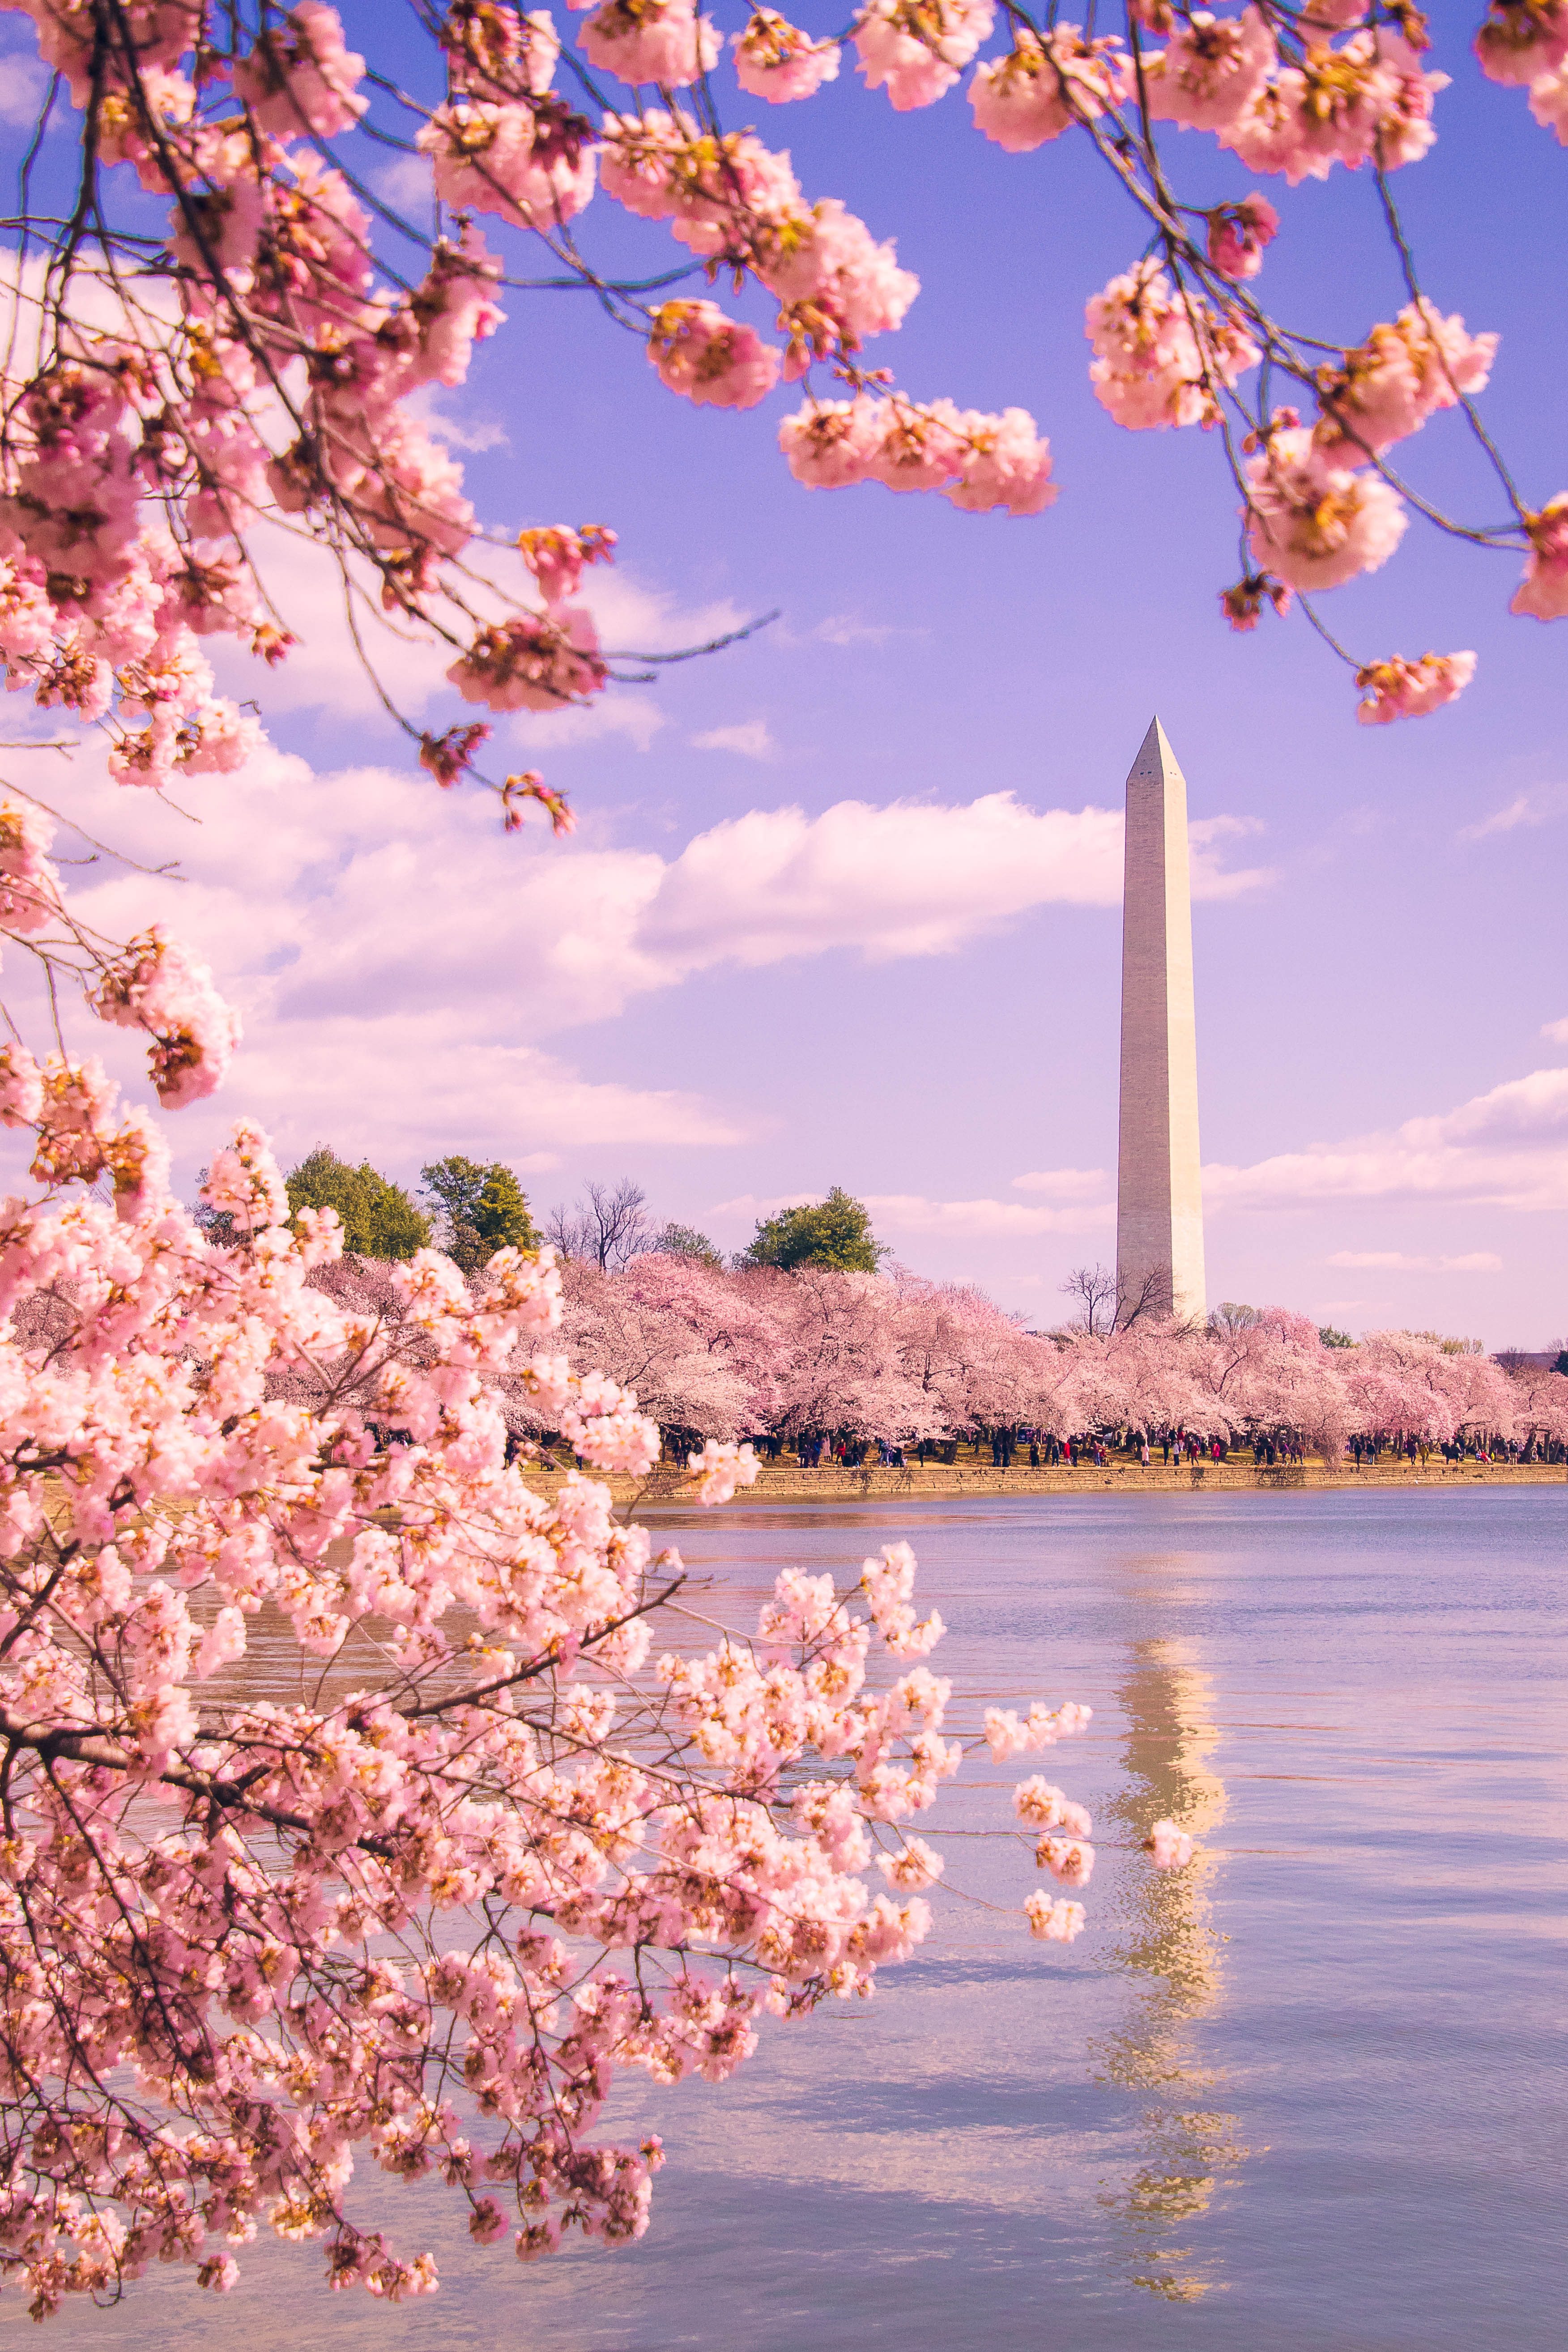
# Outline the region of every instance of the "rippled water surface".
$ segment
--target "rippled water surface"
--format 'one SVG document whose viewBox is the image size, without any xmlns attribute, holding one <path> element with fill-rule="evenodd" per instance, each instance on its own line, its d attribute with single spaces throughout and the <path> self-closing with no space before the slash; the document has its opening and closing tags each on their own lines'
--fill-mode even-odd
<svg viewBox="0 0 1568 2352">
<path fill-rule="evenodd" d="M 1016 1907 L 1036 1880 L 1026 1852 L 1006 1838 L 1005 1773 L 976 1759 L 944 1797 L 932 1833 L 970 1903 L 942 1893 L 932 1938 L 877 1999 L 767 2033 L 758 2057 L 727 2087 L 688 2084 L 628 2117 L 662 2129 L 668 2151 L 649 2235 L 632 2250 L 580 2252 L 524 2271 L 502 2249 L 479 2255 L 419 2191 L 394 2199 L 400 2241 L 435 2245 L 444 2271 L 439 2296 L 393 2313 L 319 2288 L 313 2255 L 252 2248 L 237 2294 L 220 2304 L 171 2273 L 144 2282 L 115 2312 L 65 2314 L 39 2340 L 156 2352 L 212 2345 L 528 2346 L 530 2352 L 778 2352 L 901 2346 L 1293 2352 L 1560 2347 L 1565 2337 L 1565 1798 L 1568 1794 L 1568 1488 L 1056 1497 L 858 1509 L 752 1508 L 660 1523 L 737 1622 L 787 1561 L 852 1573 L 863 1553 L 906 1532 L 951 1632 L 932 1662 L 955 1680 L 953 1720 L 971 1725 L 986 1701 L 1075 1696 L 1096 1708 L 1089 1736 L 1049 1759 L 1049 1772 L 1095 1808 L 1100 1852 L 1086 1933 L 1070 1949 L 1032 1942 Z M 1133 1849 L 1150 1822 L 1171 1813 L 1196 1833 L 1204 1857 L 1190 1872 L 1155 1878 Z"/>
</svg>

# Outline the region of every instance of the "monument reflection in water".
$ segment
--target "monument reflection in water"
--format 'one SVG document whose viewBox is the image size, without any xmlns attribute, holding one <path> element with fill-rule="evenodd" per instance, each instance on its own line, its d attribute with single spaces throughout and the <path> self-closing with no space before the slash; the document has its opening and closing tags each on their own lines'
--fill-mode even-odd
<svg viewBox="0 0 1568 2352">
<path fill-rule="evenodd" d="M 1137 1852 L 1128 1857 L 1113 1898 L 1118 1934 L 1100 1964 L 1122 1979 L 1131 2004 L 1124 2030 L 1091 2047 L 1104 2078 L 1146 2102 L 1137 2127 L 1143 2156 L 1122 2183 L 1101 2197 L 1133 2283 L 1173 2300 L 1194 2301 L 1217 2284 L 1211 2252 L 1197 2257 L 1184 2234 L 1248 2153 L 1235 2139 L 1236 2118 L 1216 2103 L 1224 2075 L 1202 2063 L 1195 2026 L 1223 1998 L 1223 1937 L 1213 1922 L 1212 1889 L 1222 1863 L 1209 1845 L 1227 1810 L 1226 1791 L 1209 1762 L 1220 1738 L 1213 1723 L 1212 1687 L 1194 1640 L 1151 1639 L 1132 1644 L 1128 1675 L 1117 1692 L 1126 1717 L 1125 1784 L 1100 1812 L 1135 1849 L 1156 1820 L 1170 1818 L 1203 1849 L 1184 1870 L 1155 1874 Z"/>
</svg>

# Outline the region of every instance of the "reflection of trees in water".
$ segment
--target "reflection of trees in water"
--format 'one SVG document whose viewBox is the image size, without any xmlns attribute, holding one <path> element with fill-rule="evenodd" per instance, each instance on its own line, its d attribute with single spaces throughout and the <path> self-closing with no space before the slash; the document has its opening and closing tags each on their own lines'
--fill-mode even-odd
<svg viewBox="0 0 1568 2352">
<path fill-rule="evenodd" d="M 1222 1939 L 1214 1924 L 1210 1894 L 1218 1864 L 1203 1852 L 1184 1870 L 1156 1874 L 1140 1854 L 1123 1870 L 1114 1903 L 1121 1936 L 1104 1963 L 1129 1979 L 1130 2011 L 1123 2032 L 1096 2046 L 1108 2080 L 1146 2099 L 1141 2125 L 1146 2160 L 1100 2201 L 1114 2219 L 1134 2283 L 1173 2300 L 1197 2300 L 1215 2284 L 1207 2264 L 1173 2237 L 1207 2208 L 1221 2179 L 1247 2154 L 1232 2137 L 1236 2118 L 1208 2102 L 1223 2078 L 1199 2065 L 1192 2029 L 1222 1994 Z M 1227 1792 L 1207 1761 L 1219 1741 L 1212 1718 L 1211 1686 L 1191 1642 L 1163 1640 L 1135 1643 L 1121 1697 L 1127 1719 L 1126 1786 L 1103 1810 L 1129 1844 L 1139 1844 L 1157 1820 L 1169 1817 L 1196 1839 L 1206 1839 L 1226 1817 Z"/>
</svg>

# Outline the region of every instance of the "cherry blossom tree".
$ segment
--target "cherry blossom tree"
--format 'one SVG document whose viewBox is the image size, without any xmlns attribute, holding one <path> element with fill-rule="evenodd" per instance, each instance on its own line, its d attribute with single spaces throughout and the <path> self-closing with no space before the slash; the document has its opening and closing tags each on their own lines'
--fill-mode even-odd
<svg viewBox="0 0 1568 2352">
<path fill-rule="evenodd" d="M 786 1570 L 752 1637 L 712 1636 L 679 1612 L 680 1560 L 614 1515 L 605 1485 L 573 1472 L 547 1498 L 510 1459 L 509 1407 L 520 1396 L 595 1469 L 645 1473 L 659 1437 L 626 1387 L 553 1351 L 562 1283 L 551 1251 L 501 1250 L 472 1278 L 431 1249 L 386 1267 L 344 1264 L 335 1211 L 295 1216 L 263 1137 L 245 1126 L 212 1162 L 205 1193 L 232 1238 L 218 1245 L 169 1197 L 160 1132 L 135 1110 L 119 1123 L 100 1071 L 33 1066 L 19 1045 L 7 1055 L 8 1118 L 35 1127 L 40 1195 L 0 1211 L 0 1307 L 19 1309 L 0 1350 L 0 2265 L 44 2317 L 68 2294 L 111 2292 L 155 2261 L 186 2261 L 220 2290 L 258 2229 L 324 2245 L 330 2279 L 395 2299 L 436 2285 L 433 2263 L 345 2210 L 355 2163 L 448 2185 L 480 2246 L 509 2234 L 527 2260 L 577 2229 L 613 2244 L 644 2229 L 659 2146 L 605 2143 L 595 2124 L 619 2073 L 724 2080 L 755 2046 L 758 2021 L 861 1992 L 924 1937 L 940 1855 L 908 1829 L 959 1765 L 963 1743 L 942 1733 L 951 1686 L 922 1664 L 942 1629 L 912 1607 L 913 1556 L 892 1544 L 847 1589 Z M 1048 1746 L 1085 1719 L 1071 1707 L 988 1718 L 983 1737 L 1002 1758 Z M 264 1612 L 300 1661 L 296 1696 L 259 1696 L 246 1654 Z M 748 1449 L 711 1437 L 691 1462 L 700 1500 L 721 1501 L 755 1470 Z M 661 1293 L 667 1318 L 696 1332 L 688 1261 L 591 1282 Z M 1093 1863 L 1077 1808 L 1073 1840 L 1038 1844 L 1040 1865 L 1076 1889 Z M 1083 1906 L 1037 1894 L 1025 1905 L 1034 1934 L 1071 1941 Z M 683 1410 L 718 1410 L 689 1371 L 645 1350 L 653 1385 L 684 1380 Z M 1036 1784 L 1024 1783 L 1019 1822 L 1045 1826 Z M 634 1327 L 598 1300 L 597 1336 Z"/>
<path fill-rule="evenodd" d="M 164 1132 L 68 1041 L 63 999 L 146 1040 L 149 1082 L 168 1111 L 212 1093 L 239 1030 L 208 970 L 161 926 L 117 942 L 80 921 L 61 886 L 51 812 L 19 792 L 0 800 L 0 930 L 47 982 L 54 1035 L 0 1046 L 0 1120 L 28 1143 L 31 1185 L 0 1207 L 0 2266 L 40 2315 L 174 2260 L 221 2290 L 258 2230 L 323 2247 L 331 2281 L 396 2298 L 433 2287 L 435 2266 L 346 2208 L 355 2165 L 446 2184 L 480 2246 L 508 2236 L 526 2260 L 575 2230 L 614 2243 L 644 2228 L 659 2145 L 607 2142 L 598 2120 L 621 2070 L 723 2079 L 751 2053 L 761 2019 L 861 1992 L 921 1940 L 940 1856 L 910 1829 L 961 1760 L 906 1546 L 889 1545 L 848 1591 L 786 1570 L 752 1634 L 711 1633 L 680 1614 L 680 1567 L 581 1475 L 542 1496 L 510 1455 L 522 1405 L 597 1471 L 646 1471 L 658 1434 L 626 1382 L 563 1351 L 554 1253 L 500 1249 L 471 1277 L 429 1249 L 392 1270 L 343 1266 L 334 1212 L 293 1220 L 265 1138 L 242 1121 L 208 1169 L 206 1234 L 170 1196 Z M 350 631 L 434 784 L 487 783 L 510 830 L 535 805 L 563 832 L 572 817 L 542 777 L 483 768 L 495 717 L 579 708 L 664 656 L 601 644 L 581 583 L 616 546 L 610 526 L 482 520 L 420 410 L 539 285 L 584 287 L 676 397 L 740 409 L 798 384 L 779 446 L 805 487 L 934 491 L 965 512 L 1039 517 L 1058 490 L 1035 420 L 901 387 L 866 348 L 900 326 L 919 289 L 889 238 L 720 113 L 723 35 L 689 0 L 605 0 L 568 49 L 550 16 L 489 0 L 406 0 L 394 78 L 321 0 L 5 0 L 32 22 L 51 82 L 6 230 L 0 422 L 0 662 L 40 709 L 104 730 L 111 774 L 133 790 L 240 774 L 261 720 L 216 688 L 208 644 L 233 638 L 267 671 L 292 643 L 268 550 L 287 543 L 336 569 Z M 1263 0 L 1225 18 L 1132 0 L 1119 31 L 1043 19 L 983 0 L 867 0 L 842 38 L 757 10 L 729 39 L 746 99 L 799 104 L 839 73 L 847 37 L 869 90 L 909 111 L 967 86 L 976 130 L 1011 152 L 1087 141 L 1131 222 L 1128 267 L 1087 300 L 1094 390 L 1130 430 L 1213 426 L 1237 505 L 1242 575 L 1223 599 L 1234 626 L 1325 593 L 1389 560 L 1411 518 L 1522 560 L 1514 610 L 1542 620 L 1568 612 L 1568 495 L 1518 489 L 1476 410 L 1496 349 L 1426 290 L 1394 203 L 1393 177 L 1429 149 L 1444 82 L 1414 8 L 1380 0 Z M 875 1276 L 762 1270 L 741 1278 L 756 1364 L 710 1344 L 712 1303 L 656 1274 L 576 1296 L 580 1326 L 708 1426 L 689 1465 L 704 1502 L 754 1475 L 731 1411 L 917 1437 L 1037 1396 L 1153 1410 L 1146 1340 L 1022 1344 L 977 1310 L 910 1304 Z M 1301 199 L 1182 203 L 1167 125 L 1216 138 L 1251 173 L 1298 182 L 1360 171 L 1398 255 L 1407 301 L 1327 344 L 1274 321 L 1258 297 L 1269 241 L 1311 230 Z M 1521 89 L 1521 131 L 1568 123 L 1568 18 L 1559 0 L 1496 0 L 1476 38 L 1479 70 Z M 1223 1418 L 1296 1408 L 1306 1335 L 1280 1318 L 1237 1355 L 1176 1333 Z M 1445 516 L 1389 460 L 1438 413 L 1476 436 L 1498 485 L 1500 523 Z M 1470 655 L 1354 660 L 1367 720 L 1429 711 L 1462 688 Z M 1037 1776 L 1014 1800 L 1042 1870 L 1078 1891 L 1093 1865 L 1082 1809 Z M 600 195 L 674 238 L 633 278 L 596 266 L 576 224 Z M 455 717 L 427 730 L 401 716 L 392 683 L 408 641 L 440 648 Z M 1050 1747 L 1085 1719 L 1070 1704 L 988 1712 L 982 1737 L 999 1760 Z M 293 1696 L 259 1696 L 246 1659 L 264 1612 L 297 1660 Z M 1083 1906 L 1038 1891 L 1025 1905 L 1035 1935 L 1070 1941 Z M 1404 1411 L 1412 1375 L 1371 1349 L 1367 1409 Z M 427 180 L 435 233 L 377 171 L 389 153 Z M 1455 1413 L 1502 1416 L 1511 1399 L 1466 1366 Z M 73 115 L 75 175 L 55 199 L 45 131 Z M 1152 1862 L 1180 1867 L 1186 1841 L 1158 1824 Z"/>
<path fill-rule="evenodd" d="M 1222 1307 L 1204 1326 L 1146 1316 L 1109 1331 L 1031 1332 L 973 1286 L 931 1283 L 900 1269 L 880 1277 L 825 1268 L 725 1270 L 684 1256 L 652 1254 L 614 1276 L 577 1263 L 563 1269 L 563 1339 L 574 1371 L 608 1370 L 676 1433 L 703 1428 L 731 1439 L 763 1433 L 790 1441 L 826 1433 L 904 1444 L 1020 1427 L 1061 1437 L 1102 1431 L 1150 1437 L 1176 1428 L 1210 1439 L 1289 1439 L 1335 1463 L 1352 1433 L 1445 1444 L 1466 1433 L 1557 1440 L 1568 1405 L 1568 1378 L 1533 1367 L 1513 1375 L 1496 1360 L 1429 1334 L 1389 1330 L 1331 1348 L 1311 1321 L 1283 1307 Z M 519 1426 L 542 1427 L 536 1407 L 522 1397 Z"/>
<path fill-rule="evenodd" d="M 563 1266 L 563 1317 L 561 1335 L 575 1369 L 598 1370 L 636 1391 L 643 1410 L 666 1428 L 737 1441 L 771 1427 L 778 1413 L 783 1338 L 777 1317 L 743 1285 L 691 1257 L 657 1252 L 640 1256 L 617 1276 L 580 1260 Z"/>
</svg>

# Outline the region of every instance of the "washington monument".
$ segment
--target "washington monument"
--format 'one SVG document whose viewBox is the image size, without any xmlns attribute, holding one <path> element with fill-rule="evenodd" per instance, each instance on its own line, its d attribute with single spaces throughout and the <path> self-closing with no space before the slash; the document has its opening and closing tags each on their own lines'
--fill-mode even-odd
<svg viewBox="0 0 1568 2352">
<path fill-rule="evenodd" d="M 1156 717 L 1127 778 L 1126 796 L 1117 1252 L 1119 1313 L 1165 1307 L 1178 1318 L 1202 1317 L 1206 1309 L 1198 1123 L 1186 789 L 1184 778 Z"/>
</svg>

